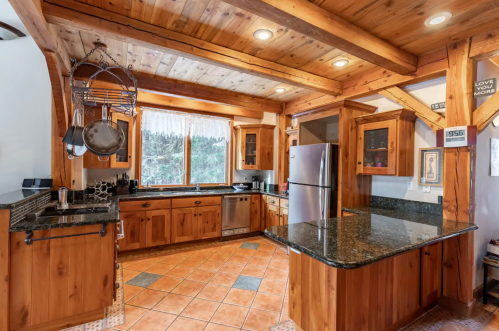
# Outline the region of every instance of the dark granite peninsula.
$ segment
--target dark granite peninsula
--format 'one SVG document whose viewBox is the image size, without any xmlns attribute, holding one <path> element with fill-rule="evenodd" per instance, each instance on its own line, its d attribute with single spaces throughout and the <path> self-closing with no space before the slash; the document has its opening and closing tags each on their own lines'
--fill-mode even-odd
<svg viewBox="0 0 499 331">
<path fill-rule="evenodd" d="M 290 287 L 289 312 L 290 318 L 305 331 L 333 330 L 337 331 L 356 330 L 396 330 L 406 325 L 437 304 L 441 295 L 442 277 L 442 241 L 479 228 L 474 224 L 445 220 L 439 215 L 416 212 L 405 209 L 390 209 L 371 207 L 346 209 L 355 215 L 268 228 L 264 234 L 290 247 L 290 266 L 289 283 Z"/>
</svg>

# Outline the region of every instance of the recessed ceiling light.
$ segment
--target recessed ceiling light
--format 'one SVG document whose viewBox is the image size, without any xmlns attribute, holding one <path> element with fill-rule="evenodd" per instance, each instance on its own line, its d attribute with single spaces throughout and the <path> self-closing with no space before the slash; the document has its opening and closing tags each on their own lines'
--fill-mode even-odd
<svg viewBox="0 0 499 331">
<path fill-rule="evenodd" d="M 338 60 L 334 62 L 333 61 L 333 66 L 338 67 L 342 67 L 348 64 L 349 62 L 349 61 L 345 59 L 340 59 L 342 60 Z"/>
<path fill-rule="evenodd" d="M 256 39 L 263 40 L 267 40 L 273 37 L 273 33 L 269 30 L 264 29 L 260 29 L 260 30 L 255 31 L 254 36 Z"/>
<path fill-rule="evenodd" d="M 424 24 L 427 26 L 433 26 L 438 25 L 446 21 L 452 17 L 452 14 L 449 12 L 442 12 L 444 13 L 440 13 L 433 15 L 426 19 Z"/>
<path fill-rule="evenodd" d="M 277 88 L 276 87 L 275 92 L 280 93 L 282 93 L 286 91 L 286 89 L 284 88 Z"/>
</svg>

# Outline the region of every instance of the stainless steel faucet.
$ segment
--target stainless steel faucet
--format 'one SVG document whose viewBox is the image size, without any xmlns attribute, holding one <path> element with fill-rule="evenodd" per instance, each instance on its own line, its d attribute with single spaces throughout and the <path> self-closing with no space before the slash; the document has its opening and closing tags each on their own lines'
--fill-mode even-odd
<svg viewBox="0 0 499 331">
<path fill-rule="evenodd" d="M 200 191 L 200 185 L 198 182 L 196 185 L 195 183 L 196 191 Z"/>
</svg>

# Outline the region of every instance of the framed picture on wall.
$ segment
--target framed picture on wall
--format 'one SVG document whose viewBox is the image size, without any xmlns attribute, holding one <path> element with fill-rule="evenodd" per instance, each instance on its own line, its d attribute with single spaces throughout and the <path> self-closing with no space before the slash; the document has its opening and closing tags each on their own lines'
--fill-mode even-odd
<svg viewBox="0 0 499 331">
<path fill-rule="evenodd" d="M 443 180 L 444 150 L 443 148 L 419 148 L 419 185 L 430 186 L 443 186 Z"/>
</svg>

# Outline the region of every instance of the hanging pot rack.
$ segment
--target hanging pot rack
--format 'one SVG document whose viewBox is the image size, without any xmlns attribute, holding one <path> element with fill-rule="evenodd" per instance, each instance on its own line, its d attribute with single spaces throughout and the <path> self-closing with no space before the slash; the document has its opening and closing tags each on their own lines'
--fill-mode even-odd
<svg viewBox="0 0 499 331">
<path fill-rule="evenodd" d="M 106 50 L 104 45 L 97 39 L 93 49 L 88 53 L 79 61 L 72 59 L 73 66 L 70 72 L 70 84 L 72 92 L 72 99 L 74 106 L 74 110 L 84 112 L 88 115 L 94 116 L 93 107 L 97 107 L 105 105 L 110 108 L 127 116 L 133 116 L 137 101 L 137 82 L 131 71 L 132 67 L 131 65 L 126 68 L 120 65 Z M 98 76 L 103 73 L 111 75 L 115 80 L 120 89 L 111 89 L 94 87 L 94 83 L 98 80 Z M 82 65 L 87 65 L 95 68 L 96 72 L 90 76 L 87 80 L 81 83 L 75 81 L 75 71 Z M 99 64 L 88 62 L 88 58 L 97 51 L 101 52 Z M 123 71 L 129 79 L 129 83 L 125 82 L 120 76 L 115 73 L 118 70 Z M 104 54 L 112 63 L 112 65 L 104 59 Z"/>
</svg>

